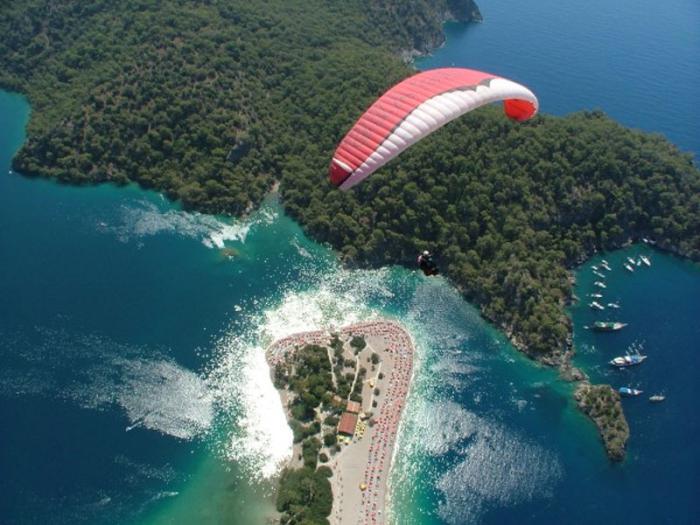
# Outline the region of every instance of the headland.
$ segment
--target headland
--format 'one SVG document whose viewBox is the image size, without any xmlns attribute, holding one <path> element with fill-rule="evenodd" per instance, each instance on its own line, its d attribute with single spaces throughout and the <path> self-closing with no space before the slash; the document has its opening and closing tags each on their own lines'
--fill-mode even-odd
<svg viewBox="0 0 700 525">
<path fill-rule="evenodd" d="M 382 320 L 355 324 L 333 331 L 319 331 L 299 333 L 274 342 L 266 352 L 274 384 L 278 390 L 290 425 L 294 433 L 293 456 L 282 475 L 277 504 L 278 511 L 290 519 L 292 513 L 304 513 L 304 517 L 320 519 L 326 518 L 333 524 L 384 524 L 388 495 L 387 486 L 399 424 L 412 378 L 414 348 L 409 334 L 398 323 Z M 313 499 L 306 508 L 300 508 L 298 500 L 304 499 L 299 482 L 304 476 L 312 480 L 307 486 L 315 485 L 317 494 L 324 494 L 327 477 L 332 493 L 332 506 L 324 497 Z"/>
</svg>

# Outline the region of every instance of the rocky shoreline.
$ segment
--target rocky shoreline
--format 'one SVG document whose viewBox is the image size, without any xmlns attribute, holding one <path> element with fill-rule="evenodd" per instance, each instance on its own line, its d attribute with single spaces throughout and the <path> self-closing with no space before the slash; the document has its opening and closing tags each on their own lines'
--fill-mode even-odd
<svg viewBox="0 0 700 525">
<path fill-rule="evenodd" d="M 599 431 L 610 459 L 614 461 L 622 461 L 625 456 L 625 448 L 629 435 L 629 427 L 624 415 L 622 408 L 620 396 L 610 385 L 592 385 L 587 381 L 583 381 L 577 386 L 574 395 L 578 407 L 593 420 Z"/>
</svg>

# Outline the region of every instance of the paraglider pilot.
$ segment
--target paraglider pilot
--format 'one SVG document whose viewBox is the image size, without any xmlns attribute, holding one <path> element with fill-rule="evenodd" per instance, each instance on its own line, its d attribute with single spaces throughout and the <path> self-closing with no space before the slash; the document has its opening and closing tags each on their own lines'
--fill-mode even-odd
<svg viewBox="0 0 700 525">
<path fill-rule="evenodd" d="M 426 276 L 430 276 L 437 275 L 439 271 L 436 264 L 433 259 L 433 255 L 429 251 L 425 250 L 417 257 L 417 262 L 420 268 Z"/>
</svg>

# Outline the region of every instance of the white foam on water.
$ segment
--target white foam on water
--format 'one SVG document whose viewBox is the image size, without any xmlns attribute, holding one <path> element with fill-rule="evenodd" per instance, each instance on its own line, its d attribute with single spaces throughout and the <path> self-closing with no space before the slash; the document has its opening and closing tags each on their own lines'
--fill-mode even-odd
<svg viewBox="0 0 700 525">
<path fill-rule="evenodd" d="M 310 259 L 312 258 L 312 254 L 300 244 L 299 240 L 295 237 L 294 236 L 290 242 L 291 245 L 296 248 L 298 254 L 305 258 Z"/>
<path fill-rule="evenodd" d="M 293 435 L 288 425 L 279 396 L 271 381 L 263 349 L 258 346 L 249 346 L 245 341 L 234 336 L 227 336 L 219 343 L 220 357 L 217 365 L 210 375 L 208 381 L 220 407 L 228 414 L 238 413 L 239 417 L 235 422 L 235 427 L 220 450 L 226 459 L 239 463 L 246 468 L 248 474 L 257 479 L 266 479 L 275 475 L 287 460 L 291 458 Z"/>
<path fill-rule="evenodd" d="M 271 381 L 269 368 L 265 360 L 264 349 L 276 340 L 300 332 L 336 328 L 377 316 L 377 312 L 366 305 L 369 298 L 381 300 L 393 296 L 386 286 L 388 270 L 356 271 L 339 269 L 317 276 L 317 284 L 303 290 L 288 289 L 281 298 L 263 307 L 258 314 L 248 319 L 245 328 L 234 328 L 219 341 L 217 359 L 208 376 L 208 384 L 223 412 L 238 414 L 231 423 L 233 429 L 221 452 L 226 457 L 241 464 L 250 475 L 263 479 L 274 476 L 291 455 L 293 435 L 287 423 L 280 398 Z"/>
<path fill-rule="evenodd" d="M 99 231 L 116 235 L 119 240 L 125 243 L 135 240 L 141 241 L 145 238 L 163 234 L 174 234 L 199 240 L 209 248 L 224 248 L 227 242 L 237 242 L 244 243 L 249 233 L 254 226 L 261 224 L 268 224 L 276 218 L 276 212 L 267 208 L 262 209 L 245 220 L 224 219 L 195 212 L 187 212 L 169 207 L 165 208 L 147 200 L 140 200 L 121 206 L 117 224 L 111 225 L 106 220 L 99 220 L 96 226 Z"/>
<path fill-rule="evenodd" d="M 251 223 L 246 223 L 242 224 L 219 224 L 219 229 L 209 232 L 209 238 L 213 245 L 220 249 L 225 247 L 226 241 L 234 241 L 245 242 L 247 236 L 252 225 Z"/>
</svg>

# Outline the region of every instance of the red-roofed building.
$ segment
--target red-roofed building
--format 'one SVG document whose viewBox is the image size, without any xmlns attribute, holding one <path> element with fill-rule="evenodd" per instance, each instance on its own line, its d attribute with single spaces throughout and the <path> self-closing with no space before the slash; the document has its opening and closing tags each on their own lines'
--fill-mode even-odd
<svg viewBox="0 0 700 525">
<path fill-rule="evenodd" d="M 355 429 L 357 422 L 358 415 L 348 412 L 344 412 L 341 417 L 338 426 L 338 433 L 347 435 L 353 437 Z"/>
<path fill-rule="evenodd" d="M 361 405 L 359 402 L 353 401 L 348 401 L 347 404 L 346 410 L 351 413 L 358 414 L 361 410 Z"/>
</svg>

